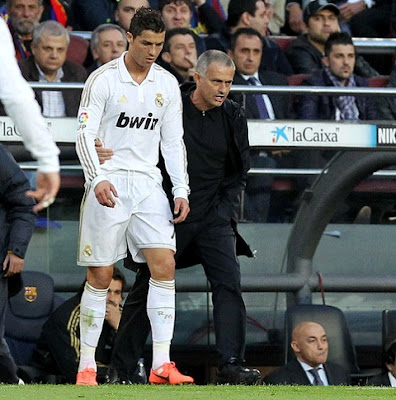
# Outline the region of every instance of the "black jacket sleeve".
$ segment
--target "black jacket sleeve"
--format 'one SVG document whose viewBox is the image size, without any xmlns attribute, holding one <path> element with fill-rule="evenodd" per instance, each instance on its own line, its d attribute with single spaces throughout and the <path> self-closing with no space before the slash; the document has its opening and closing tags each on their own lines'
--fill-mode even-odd
<svg viewBox="0 0 396 400">
<path fill-rule="evenodd" d="M 0 173 L 0 206 L 3 212 L 1 214 L 5 221 L 3 227 L 7 225 L 7 236 L 3 236 L 6 229 L 2 228 L 3 232 L 0 243 L 3 258 L 7 250 L 12 250 L 19 258 L 24 258 L 35 226 L 36 219 L 36 215 L 32 210 L 35 203 L 33 199 L 29 197 L 25 194 L 30 188 L 28 180 L 14 159 L 5 147 L 0 144 L 0 160 L 1 164 Z"/>
<path fill-rule="evenodd" d="M 229 99 L 225 104 L 225 109 L 228 116 L 228 121 L 232 135 L 230 145 L 226 176 L 222 184 L 221 192 L 221 201 L 218 207 L 219 215 L 227 219 L 237 219 L 240 202 L 241 192 L 245 189 L 247 178 L 247 174 L 250 168 L 249 157 L 249 153 L 248 130 L 246 117 L 243 108 Z"/>
</svg>

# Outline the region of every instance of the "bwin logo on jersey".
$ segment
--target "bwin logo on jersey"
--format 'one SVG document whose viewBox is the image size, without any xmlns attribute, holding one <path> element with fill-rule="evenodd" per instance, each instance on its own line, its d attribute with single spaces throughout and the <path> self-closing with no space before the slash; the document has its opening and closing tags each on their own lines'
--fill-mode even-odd
<svg viewBox="0 0 396 400">
<path fill-rule="evenodd" d="M 116 125 L 116 127 L 124 128 L 129 126 L 129 128 L 145 129 L 149 130 L 153 130 L 158 122 L 158 118 L 152 118 L 153 114 L 149 112 L 147 117 L 139 117 L 135 116 L 129 117 L 123 111 L 119 116 Z"/>
</svg>

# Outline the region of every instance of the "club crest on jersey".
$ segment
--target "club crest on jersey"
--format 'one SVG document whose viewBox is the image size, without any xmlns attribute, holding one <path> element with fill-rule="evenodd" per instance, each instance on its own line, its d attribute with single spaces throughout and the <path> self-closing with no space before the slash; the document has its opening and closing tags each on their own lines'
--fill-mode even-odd
<svg viewBox="0 0 396 400">
<path fill-rule="evenodd" d="M 78 122 L 82 124 L 88 121 L 88 113 L 84 112 L 83 112 L 79 115 L 78 120 Z"/>
<path fill-rule="evenodd" d="M 162 107 L 164 104 L 164 99 L 161 93 L 157 93 L 155 100 L 155 103 L 157 107 Z"/>
<path fill-rule="evenodd" d="M 37 291 L 37 287 L 33 286 L 25 286 L 25 290 L 24 295 L 25 300 L 29 302 L 33 302 L 37 300 L 38 295 Z"/>
<path fill-rule="evenodd" d="M 123 95 L 119 98 L 118 103 L 119 103 L 123 104 L 128 103 L 128 99 L 127 98 L 125 95 Z"/>
<path fill-rule="evenodd" d="M 93 252 L 92 249 L 90 245 L 86 245 L 83 251 L 83 253 L 85 257 L 89 257 L 92 256 Z"/>
</svg>

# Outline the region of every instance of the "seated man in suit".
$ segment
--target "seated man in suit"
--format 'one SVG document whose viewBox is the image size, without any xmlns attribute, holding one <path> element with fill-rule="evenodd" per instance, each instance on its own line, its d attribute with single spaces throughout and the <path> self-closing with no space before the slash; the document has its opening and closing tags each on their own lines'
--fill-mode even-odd
<svg viewBox="0 0 396 400">
<path fill-rule="evenodd" d="M 56 83 L 67 82 L 84 82 L 86 78 L 86 71 L 82 66 L 67 60 L 67 51 L 70 41 L 69 33 L 62 25 L 55 21 L 46 21 L 37 26 L 33 32 L 33 38 L 31 46 L 33 55 L 26 59 L 20 61 L 19 64 L 22 74 L 27 81 L 46 82 L 52 82 Z M 41 89 L 35 89 L 36 98 L 42 109 L 43 115 L 47 117 L 76 117 L 79 105 L 81 90 L 49 91 L 44 91 Z"/>
<path fill-rule="evenodd" d="M 233 83 L 237 85 L 251 85 L 263 87 L 268 85 L 287 86 L 288 82 L 286 76 L 279 73 L 260 69 L 260 63 L 262 58 L 263 44 L 260 33 L 252 28 L 246 27 L 237 29 L 231 37 L 230 48 L 227 53 L 234 61 L 236 68 Z M 270 202 L 270 194 L 273 177 L 269 175 L 253 175 L 248 177 L 245 193 L 245 219 L 255 222 L 265 222 L 269 219 L 271 221 L 282 219 L 283 207 L 279 207 L 279 211 L 274 211 L 269 214 Z M 289 95 L 279 94 L 261 94 L 246 94 L 245 103 L 246 117 L 249 119 L 282 120 L 291 118 L 291 101 Z M 290 167 L 291 155 L 278 151 L 250 150 L 250 163 L 252 168 L 285 168 Z M 239 94 L 233 94 L 230 98 L 241 104 L 244 103 L 243 96 Z M 279 199 L 283 205 L 285 199 Z"/>
<path fill-rule="evenodd" d="M 396 387 L 396 341 L 393 341 L 388 347 L 385 353 L 385 362 L 386 372 L 384 374 L 370 378 L 368 381 L 367 385 L 378 386 L 387 386 Z"/>
<path fill-rule="evenodd" d="M 329 350 L 326 333 L 322 326 L 313 322 L 306 321 L 300 323 L 293 329 L 292 336 L 291 346 L 295 354 L 296 358 L 277 370 L 264 377 L 263 383 L 267 384 L 300 385 L 326 386 L 331 385 L 348 385 L 351 379 L 347 373 L 341 366 L 327 362 L 328 352 Z"/>
</svg>

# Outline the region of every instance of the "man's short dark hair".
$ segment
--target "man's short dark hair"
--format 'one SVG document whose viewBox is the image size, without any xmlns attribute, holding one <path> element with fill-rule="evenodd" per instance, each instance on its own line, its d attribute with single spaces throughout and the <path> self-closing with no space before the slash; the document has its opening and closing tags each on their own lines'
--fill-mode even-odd
<svg viewBox="0 0 396 400">
<path fill-rule="evenodd" d="M 139 8 L 131 21 L 129 31 L 134 38 L 140 35 L 143 31 L 148 30 L 152 31 L 156 33 L 161 33 L 165 31 L 165 26 L 161 15 L 159 11 L 148 8 Z"/>
<path fill-rule="evenodd" d="M 163 48 L 163 52 L 169 52 L 170 50 L 170 39 L 175 36 L 178 35 L 190 35 L 194 40 L 195 41 L 194 35 L 190 28 L 182 27 L 177 27 L 166 31 L 165 40 Z"/>
<path fill-rule="evenodd" d="M 324 51 L 325 53 L 325 57 L 329 55 L 334 45 L 352 45 L 353 47 L 353 43 L 352 39 L 348 33 L 344 32 L 334 32 L 329 35 L 329 37 L 326 42 Z"/>
<path fill-rule="evenodd" d="M 116 267 L 114 267 L 112 279 L 116 281 L 121 281 L 122 285 L 122 290 L 123 292 L 126 291 L 126 279 L 123 273 Z"/>
<path fill-rule="evenodd" d="M 238 41 L 239 36 L 244 35 L 246 35 L 250 37 L 256 36 L 260 39 L 260 43 L 262 41 L 262 37 L 260 33 L 256 30 L 252 28 L 248 27 L 243 27 L 245 28 L 240 28 L 234 32 L 235 33 L 231 35 L 230 44 L 230 50 L 233 51 L 235 50 L 237 39 Z"/>
<path fill-rule="evenodd" d="M 228 26 L 233 27 L 237 26 L 241 16 L 244 12 L 248 12 L 250 15 L 254 16 L 257 8 L 256 3 L 259 1 L 265 1 L 263 0 L 230 0 L 228 6 L 228 10 L 227 15 L 228 13 L 227 24 Z"/>
<path fill-rule="evenodd" d="M 165 6 L 169 4 L 174 3 L 177 5 L 182 5 L 180 4 L 185 3 L 191 10 L 192 6 L 192 1 L 190 0 L 160 0 L 158 4 L 158 9 L 161 13 Z"/>
</svg>

